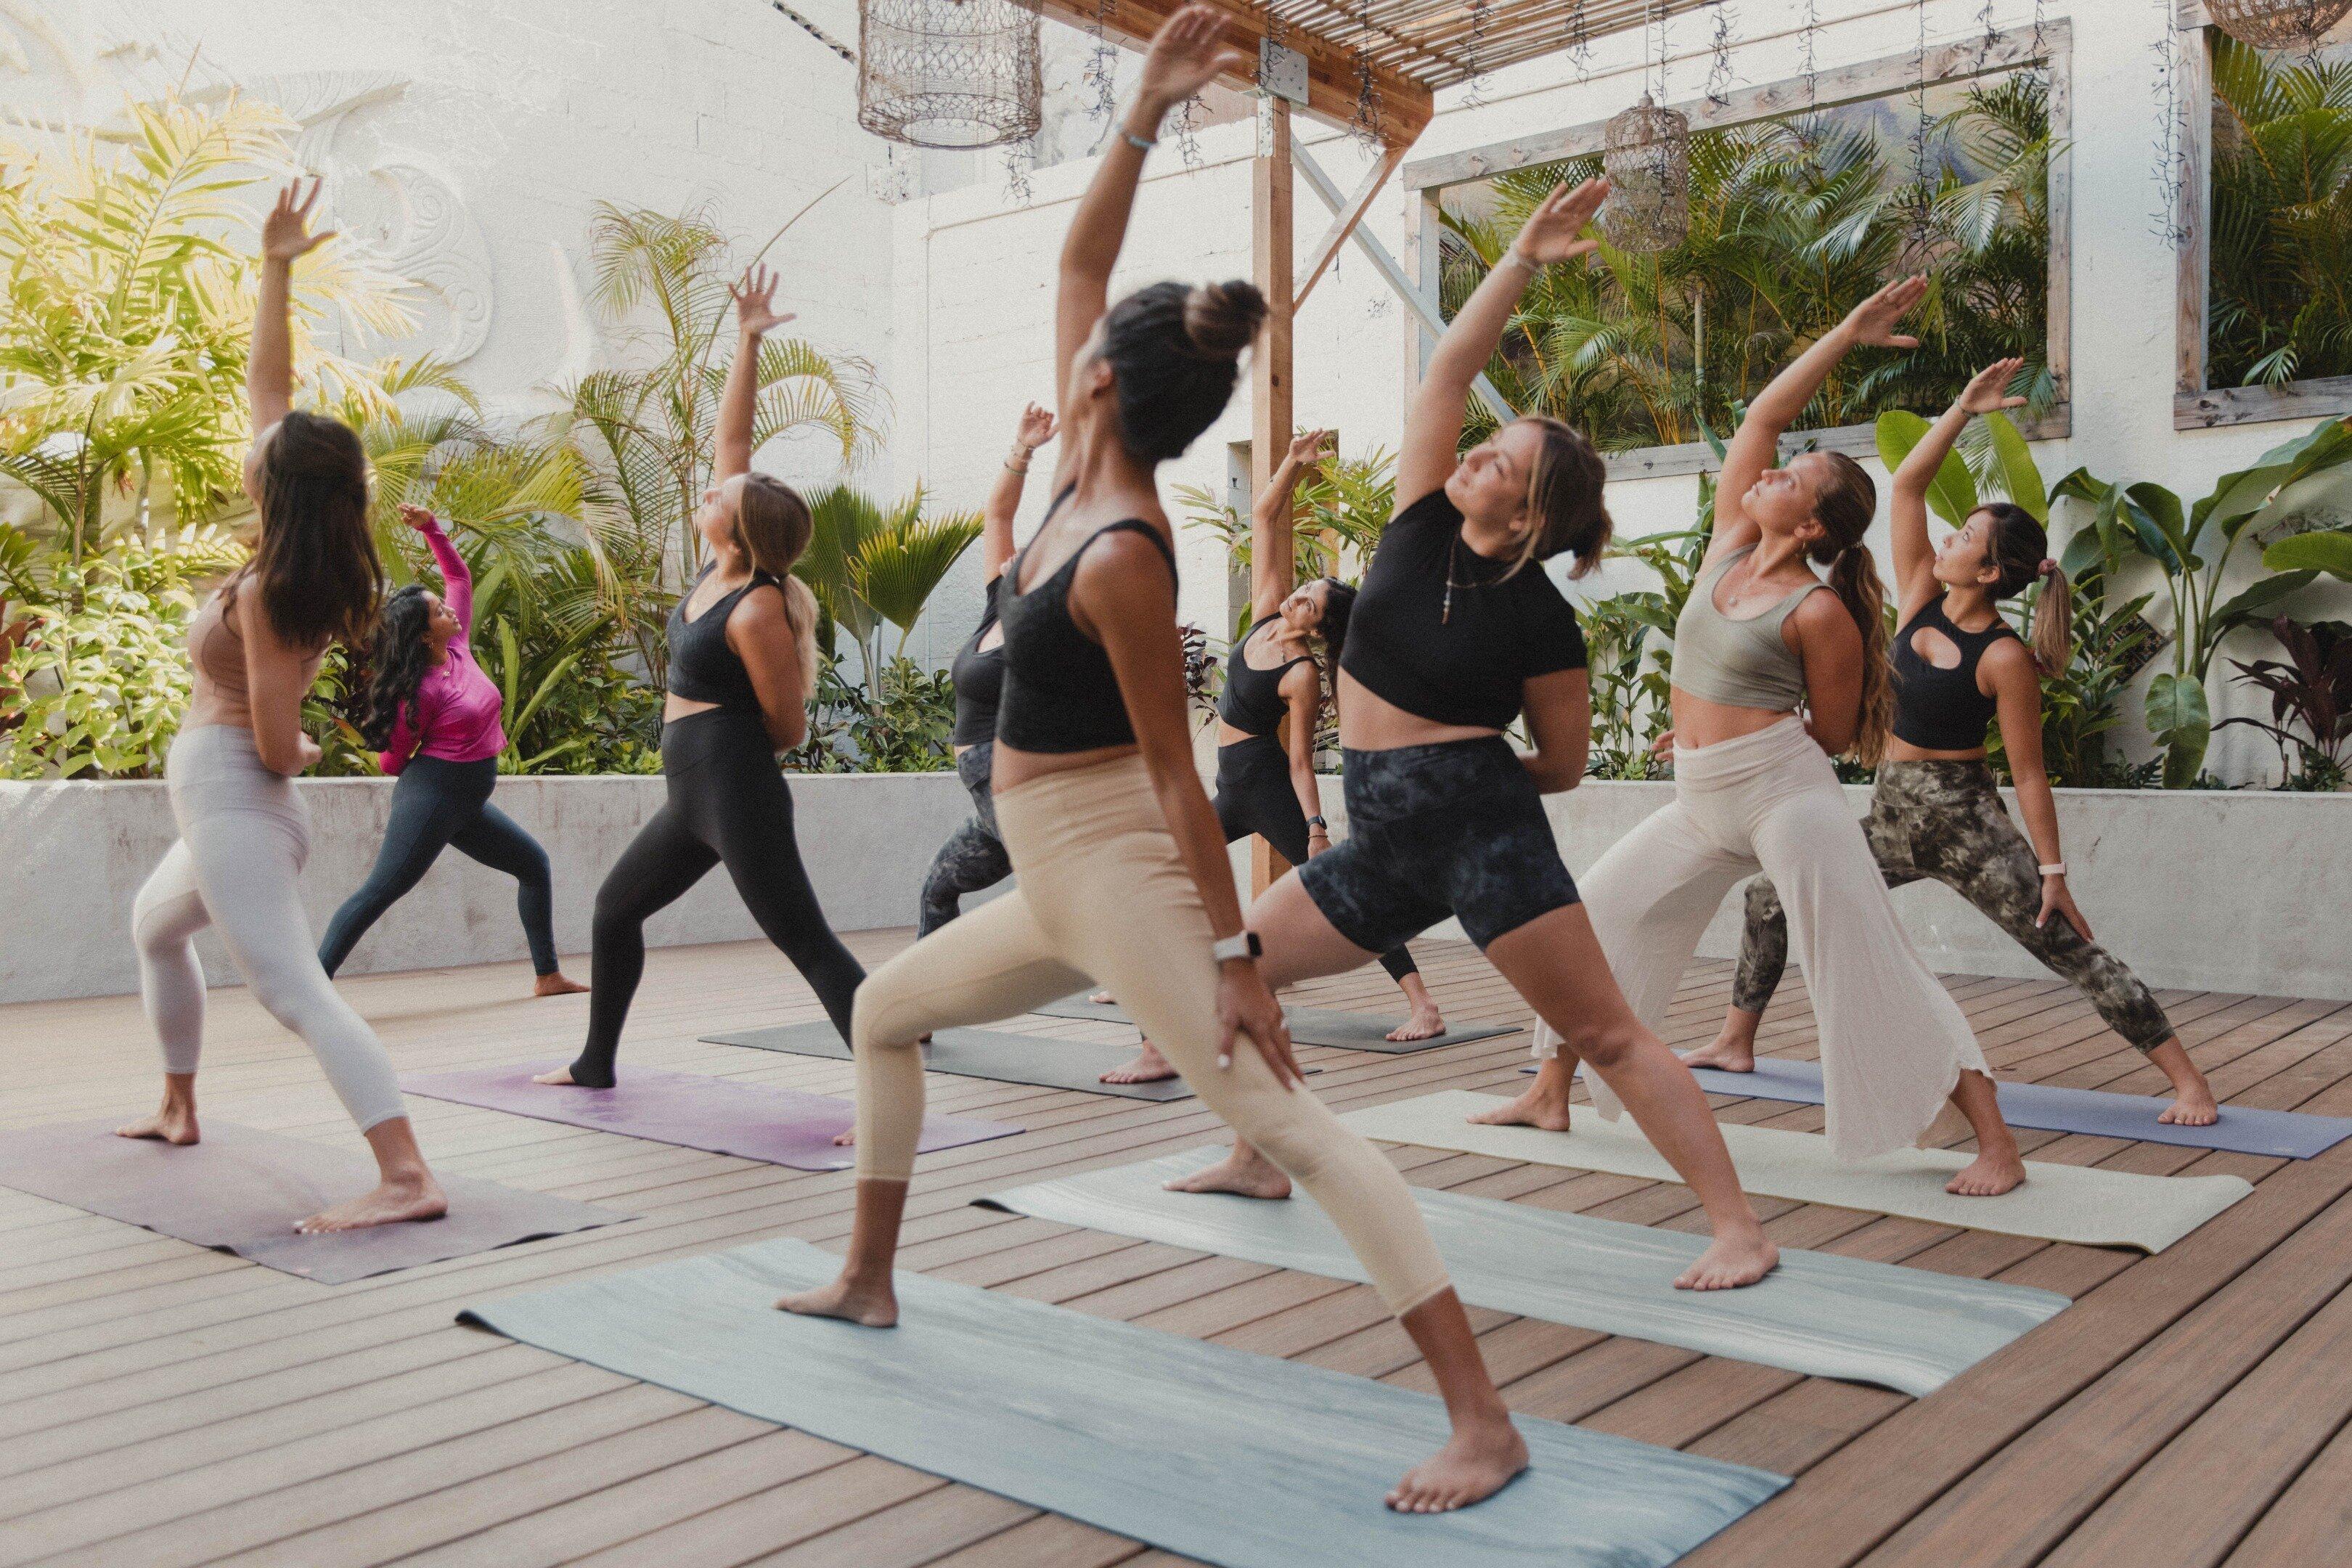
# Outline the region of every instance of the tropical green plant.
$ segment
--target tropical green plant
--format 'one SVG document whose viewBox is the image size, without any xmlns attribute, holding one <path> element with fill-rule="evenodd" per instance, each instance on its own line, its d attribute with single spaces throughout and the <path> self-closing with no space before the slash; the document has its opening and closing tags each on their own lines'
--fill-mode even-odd
<svg viewBox="0 0 2352 1568">
<path fill-rule="evenodd" d="M 2241 680 L 2270 694 L 2273 705 L 2269 721 L 2245 716 L 2224 719 L 2215 729 L 2243 724 L 2271 736 L 2281 749 L 2284 788 L 2320 791 L 2342 789 L 2352 768 L 2352 626 L 2340 622 L 2298 623 L 2283 615 L 2273 621 L 2272 629 L 2289 657 L 2287 660 L 2232 661 Z"/>
<path fill-rule="evenodd" d="M 812 706 L 809 735 L 801 747 L 787 754 L 786 765 L 799 772 L 938 772 L 953 766 L 954 687 L 949 671 L 925 668 L 908 658 L 891 658 L 881 669 L 877 692 L 845 679 L 832 661 L 824 666 Z"/>
<path fill-rule="evenodd" d="M 869 706 L 877 711 L 888 701 L 885 672 L 889 660 L 904 661 L 906 643 L 931 594 L 982 529 L 976 513 L 959 512 L 924 517 L 921 489 L 889 504 L 854 486 L 835 484 L 808 496 L 814 525 L 811 543 L 793 571 L 814 593 L 820 611 L 819 646 L 830 653 L 835 631 L 846 633 L 858 650 Z M 887 661 L 879 646 L 884 624 L 899 627 L 898 643 Z"/>
</svg>

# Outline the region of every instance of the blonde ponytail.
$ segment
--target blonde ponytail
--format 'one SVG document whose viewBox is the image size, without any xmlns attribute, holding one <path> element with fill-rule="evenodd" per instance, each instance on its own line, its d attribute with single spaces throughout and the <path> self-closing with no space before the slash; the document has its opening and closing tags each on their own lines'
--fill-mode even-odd
<svg viewBox="0 0 2352 1568">
<path fill-rule="evenodd" d="M 815 635 L 820 610 L 812 589 L 799 577 L 786 574 L 781 580 L 788 625 L 793 633 L 800 665 L 803 703 L 814 700 L 819 675 L 819 652 Z"/>
</svg>

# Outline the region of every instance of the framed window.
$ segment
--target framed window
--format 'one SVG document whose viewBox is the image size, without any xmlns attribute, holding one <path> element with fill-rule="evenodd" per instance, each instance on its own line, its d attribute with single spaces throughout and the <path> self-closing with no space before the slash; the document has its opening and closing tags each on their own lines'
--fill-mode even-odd
<svg viewBox="0 0 2352 1568">
<path fill-rule="evenodd" d="M 2176 429 L 2314 418 L 2352 411 L 2352 197 L 2341 140 L 2352 132 L 2352 21 L 2341 26 L 2310 56 L 2263 53 L 2214 28 L 2201 0 L 2181 0 L 2177 18 L 2184 35 L 2176 86 L 2179 112 Z"/>
<path fill-rule="evenodd" d="M 1919 352 L 1867 351 L 1853 356 L 1815 405 L 1816 427 L 1791 432 L 1790 441 L 1859 454 L 1874 451 L 1874 419 L 1885 407 L 1940 405 L 1985 362 L 2013 353 L 2027 360 L 2033 404 L 2018 424 L 2029 439 L 2069 434 L 2070 25 L 2059 20 L 1967 40 L 1676 104 L 1691 123 L 1692 240 L 1657 258 L 1633 258 L 1622 269 L 1552 269 L 1489 374 L 1514 406 L 1568 416 L 1604 448 L 1612 478 L 1691 473 L 1716 466 L 1699 424 L 1726 436 L 1733 410 L 1865 292 L 1903 271 L 1925 268 L 1939 277 L 1938 312 Z M 1465 296 L 1528 205 L 1555 178 L 1597 172 L 1606 121 L 1599 121 L 1407 164 L 1409 268 L 1446 306 Z"/>
</svg>

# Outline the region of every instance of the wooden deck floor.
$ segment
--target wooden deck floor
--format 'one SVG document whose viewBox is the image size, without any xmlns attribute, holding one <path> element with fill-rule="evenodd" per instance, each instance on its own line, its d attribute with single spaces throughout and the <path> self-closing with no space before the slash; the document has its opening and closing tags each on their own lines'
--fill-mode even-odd
<svg viewBox="0 0 2352 1568">
<path fill-rule="evenodd" d="M 638 1222 L 333 1289 L 0 1189 L 0 1561 L 94 1564 L 645 1563 L 1073 1568 L 1175 1561 L 1101 1531 L 453 1323 L 471 1300 L 785 1234 L 836 1247 L 848 1228 L 849 1177 L 814 1174 L 420 1100 L 419 1133 L 440 1168 L 631 1208 Z M 2255 1194 L 2161 1257 L 2022 1240 L 1818 1206 L 1765 1204 L 1781 1243 L 2043 1287 L 2074 1297 L 2075 1306 L 1926 1400 L 1489 1312 L 1475 1313 L 1488 1360 L 1517 1410 L 1796 1475 L 1795 1487 L 1685 1561 L 1694 1568 L 2318 1566 L 2352 1557 L 2352 1142 L 2304 1163 L 2025 1131 L 2032 1157 L 2150 1173 L 2238 1173 Z M 1218 1131 L 1204 1110 L 934 1077 L 934 1109 L 1020 1120 L 1023 1136 L 924 1157 L 909 1211 L 908 1268 L 1418 1388 L 1426 1373 L 1368 1289 L 981 1210 L 968 1200 L 1014 1182 L 1190 1147 Z M 804 988 L 764 945 L 657 952 L 632 1021 L 626 1060 L 847 1094 L 848 1066 L 697 1043 L 707 1031 L 819 1016 Z M 582 1032 L 585 999 L 524 1000 L 522 971 L 504 965 L 346 982 L 406 1070 L 568 1056 Z M 2225 1099 L 2240 1104 L 2352 1114 L 2352 1004 L 2168 993 L 2167 1006 Z M 151 1100 L 156 1062 L 134 998 L 0 1009 L 5 1126 L 137 1111 Z M 2163 1083 L 2060 982 L 1951 979 L 1996 1066 L 2018 1079 L 2156 1093 Z M 216 993 L 204 1081 L 208 1116 L 339 1143 L 352 1135 L 307 1052 L 236 991 Z M 1696 1219 L 1685 1188 L 1416 1150 L 1394 1150 L 1416 1184 L 1685 1229 Z M 1316 1092 L 1339 1106 L 1516 1081 L 1524 1034 L 1414 1057 L 1316 1050 Z M 1453 1018 L 1520 1021 L 1523 1009 L 1473 950 L 1433 943 L 1423 962 Z M 1701 964 L 1687 979 L 1672 1017 L 1676 1044 L 1710 1037 L 1727 993 L 1727 965 Z M 1811 1018 L 1795 975 L 1768 1026 L 1768 1050 L 1810 1054 Z M 1719 1100 L 1725 1119 L 1815 1131 L 1817 1109 Z M 1300 999 L 1384 1009 L 1387 982 L 1372 969 Z M 1122 1038 L 1108 1026 L 1045 1021 L 1036 1029 L 1076 1038 Z M 852 940 L 870 963 L 907 939 L 877 931 Z"/>
</svg>

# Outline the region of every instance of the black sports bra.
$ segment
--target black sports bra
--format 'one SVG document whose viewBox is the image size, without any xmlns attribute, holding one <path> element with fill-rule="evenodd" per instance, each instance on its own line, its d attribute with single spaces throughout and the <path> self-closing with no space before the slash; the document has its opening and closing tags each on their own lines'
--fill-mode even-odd
<svg viewBox="0 0 2352 1568">
<path fill-rule="evenodd" d="M 1986 745 L 1987 728 L 1997 713 L 1998 701 L 1979 689 L 1976 677 L 1982 654 L 1995 642 L 2017 635 L 1997 613 L 1993 624 L 1978 633 L 1964 632 L 1950 620 L 1937 599 L 1932 600 L 1896 634 L 1892 660 L 1895 677 L 1895 710 L 1892 729 L 1896 738 L 1928 751 L 1971 751 Z M 1959 664 L 1949 669 L 1936 666 L 1916 650 L 1911 638 L 1923 626 L 1932 627 L 1949 638 L 1960 651 Z"/>
<path fill-rule="evenodd" d="M 689 620 L 685 610 L 694 590 L 690 588 L 674 605 L 667 626 L 668 648 L 667 691 L 688 700 L 712 703 L 722 709 L 758 714 L 761 710 L 759 697 L 742 660 L 727 643 L 725 626 L 731 613 L 746 594 L 761 585 L 782 587 L 775 576 L 757 571 L 743 585 L 730 593 Z M 698 587 L 713 568 L 707 566 L 695 581 Z"/>
<path fill-rule="evenodd" d="M 1247 645 L 1269 621 L 1256 621 L 1235 646 L 1227 661 L 1226 679 L 1218 701 L 1218 715 L 1223 722 L 1254 736 L 1276 734 L 1288 708 L 1279 689 L 1284 679 L 1295 665 L 1312 662 L 1311 656 L 1297 656 L 1268 669 L 1258 669 L 1246 662 Z"/>
<path fill-rule="evenodd" d="M 982 620 L 955 657 L 950 668 L 955 694 L 955 720 L 950 744 L 959 748 L 991 742 L 995 735 L 1004 667 L 1003 644 L 983 650 L 981 646 L 990 630 L 998 625 L 997 584 L 991 583 L 986 595 Z"/>
<path fill-rule="evenodd" d="M 1173 590 L 1175 562 L 1170 546 L 1152 525 L 1138 518 L 1108 523 L 1087 537 L 1059 568 L 1024 592 L 1018 587 L 1027 547 L 1013 558 L 997 583 L 998 612 L 1003 629 L 1003 668 L 995 738 L 1018 750 L 1055 755 L 1135 743 L 1135 738 L 1115 673 L 1104 647 L 1079 630 L 1068 612 L 1068 593 L 1077 563 L 1096 542 L 1115 531 L 1138 531 L 1150 540 L 1168 562 Z"/>
</svg>

